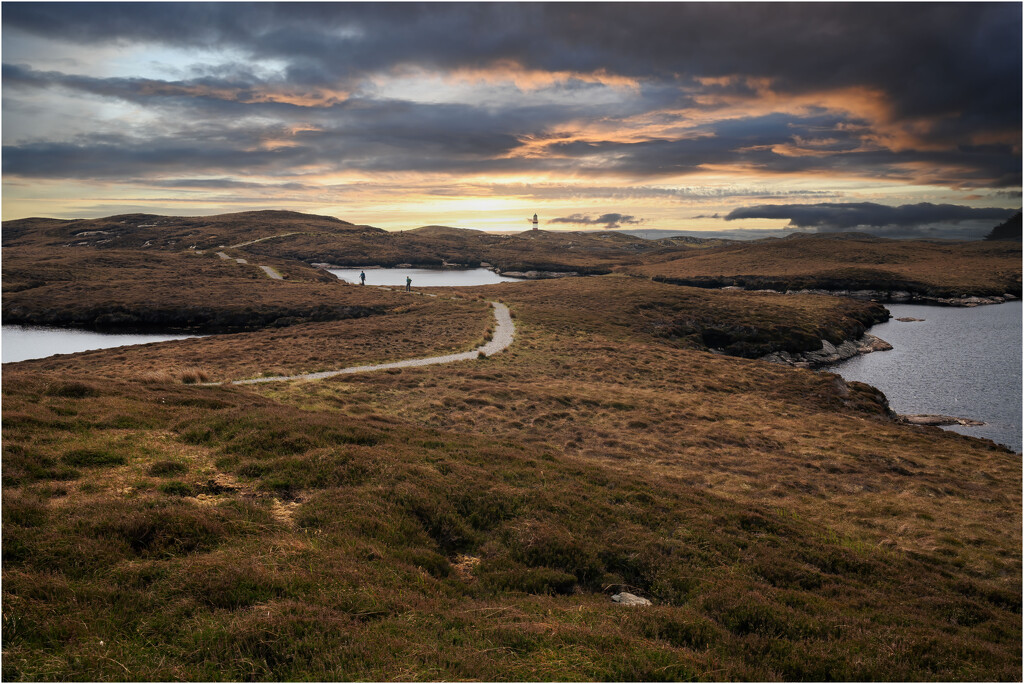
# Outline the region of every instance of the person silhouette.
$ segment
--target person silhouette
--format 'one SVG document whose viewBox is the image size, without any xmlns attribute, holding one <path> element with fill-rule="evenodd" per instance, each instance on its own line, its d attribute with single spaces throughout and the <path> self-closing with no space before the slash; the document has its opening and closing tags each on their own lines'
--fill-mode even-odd
<svg viewBox="0 0 1024 684">
<path fill-rule="evenodd" d="M 366 276 L 364 271 L 361 271 L 360 276 L 361 285 L 365 285 L 365 282 Z"/>
<path fill-rule="evenodd" d="M 411 291 L 411 277 L 407 276 L 406 281 L 406 286 L 405 290 L 408 291 L 406 292 Z"/>
</svg>

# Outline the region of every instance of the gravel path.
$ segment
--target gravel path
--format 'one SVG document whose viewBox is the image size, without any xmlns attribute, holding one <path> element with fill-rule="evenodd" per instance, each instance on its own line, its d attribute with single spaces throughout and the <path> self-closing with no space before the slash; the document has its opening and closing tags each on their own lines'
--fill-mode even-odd
<svg viewBox="0 0 1024 684">
<path fill-rule="evenodd" d="M 242 264 L 248 264 L 247 260 L 243 258 L 235 258 L 230 256 L 222 251 L 219 251 L 215 254 L 224 260 L 229 260 L 234 259 L 237 263 Z"/>
<path fill-rule="evenodd" d="M 263 270 L 271 279 L 283 280 L 283 277 L 277 270 L 270 266 L 260 265 L 259 268 Z"/>
<path fill-rule="evenodd" d="M 258 243 L 264 241 L 277 238 L 300 234 L 297 232 L 289 232 L 256 239 L 240 243 L 234 245 L 230 245 L 230 248 L 238 248 Z"/>
<path fill-rule="evenodd" d="M 471 351 L 425 358 L 412 359 L 383 364 L 351 367 L 338 370 L 288 376 L 277 376 L 234 381 L 228 384 L 240 385 L 293 380 L 319 380 L 341 375 L 388 369 L 433 365 L 475 359 L 482 353 L 486 356 L 490 356 L 507 348 L 514 339 L 514 326 L 507 306 L 498 302 L 490 302 L 493 308 L 496 322 L 496 329 L 491 340 L 485 344 Z M 212 385 L 218 385 L 223 383 L 208 383 Z"/>
</svg>

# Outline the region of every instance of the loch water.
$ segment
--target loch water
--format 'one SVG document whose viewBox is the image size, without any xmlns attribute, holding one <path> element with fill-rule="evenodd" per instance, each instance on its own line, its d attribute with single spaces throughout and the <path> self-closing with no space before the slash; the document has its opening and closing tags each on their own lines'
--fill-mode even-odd
<svg viewBox="0 0 1024 684">
<path fill-rule="evenodd" d="M 3 363 L 8 363 L 47 357 L 57 354 L 69 354 L 84 351 L 191 338 L 197 335 L 177 334 L 111 334 L 72 329 L 10 325 L 3 325 L 0 331 L 0 355 Z"/>
<path fill-rule="evenodd" d="M 472 269 L 428 269 L 409 268 L 347 269 L 326 269 L 340 279 L 352 283 L 359 283 L 360 272 L 366 272 L 366 285 L 400 287 L 406 286 L 406 277 L 412 278 L 412 288 L 425 287 L 445 287 L 486 285 L 504 282 L 515 282 L 521 279 L 502 276 L 490 270 L 482 268 Z"/>
<path fill-rule="evenodd" d="M 966 435 L 987 438 L 1022 452 L 1022 302 L 1013 302 L 969 308 L 900 304 L 886 304 L 894 318 L 871 328 L 870 333 L 892 344 L 894 350 L 867 354 L 837 363 L 827 369 L 848 380 L 868 383 L 885 392 L 893 410 L 901 414 L 939 414 L 985 421 L 984 426 L 950 426 L 946 428 Z M 902 322 L 897 318 L 918 318 L 924 321 Z"/>
</svg>

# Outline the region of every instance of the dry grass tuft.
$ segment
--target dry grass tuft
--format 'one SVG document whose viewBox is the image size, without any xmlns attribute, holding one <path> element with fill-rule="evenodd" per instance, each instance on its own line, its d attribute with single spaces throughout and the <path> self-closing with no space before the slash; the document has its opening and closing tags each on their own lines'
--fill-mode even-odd
<svg viewBox="0 0 1024 684">
<path fill-rule="evenodd" d="M 210 381 L 212 376 L 205 368 L 193 366 L 182 368 L 176 372 L 176 376 L 181 383 L 186 384 L 196 384 Z"/>
<path fill-rule="evenodd" d="M 175 375 L 167 371 L 157 371 L 146 371 L 139 374 L 138 379 L 140 383 L 149 385 L 158 384 L 163 384 L 176 382 L 178 379 Z"/>
</svg>

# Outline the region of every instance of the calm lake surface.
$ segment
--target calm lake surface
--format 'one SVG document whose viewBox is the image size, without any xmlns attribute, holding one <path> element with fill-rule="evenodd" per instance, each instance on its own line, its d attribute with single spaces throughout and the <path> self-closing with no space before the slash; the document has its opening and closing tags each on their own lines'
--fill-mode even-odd
<svg viewBox="0 0 1024 684">
<path fill-rule="evenodd" d="M 522 279 L 501 276 L 487 269 L 447 270 L 405 268 L 386 268 L 384 269 L 365 269 L 367 285 L 398 286 L 405 286 L 407 277 L 412 278 L 412 287 L 444 287 L 485 285 L 503 282 L 516 282 Z M 359 283 L 359 276 L 362 269 L 327 269 L 339 279 L 354 283 Z"/>
<path fill-rule="evenodd" d="M 67 354 L 90 350 L 191 338 L 197 335 L 175 334 L 108 334 L 89 331 L 55 328 L 4 325 L 0 334 L 0 349 L 3 363 L 13 362 L 46 357 L 57 354 Z"/>
<path fill-rule="evenodd" d="M 1015 302 L 967 308 L 899 304 L 885 304 L 894 317 L 891 321 L 871 327 L 870 332 L 893 345 L 893 351 L 876 352 L 844 361 L 827 368 L 846 379 L 871 384 L 884 392 L 894 411 L 903 414 L 939 414 L 982 420 L 987 424 L 979 427 L 950 426 L 946 428 L 962 434 L 987 438 L 1022 452 L 1022 302 Z M 921 318 L 924 322 L 900 322 L 894 319 L 904 317 Z"/>
</svg>

